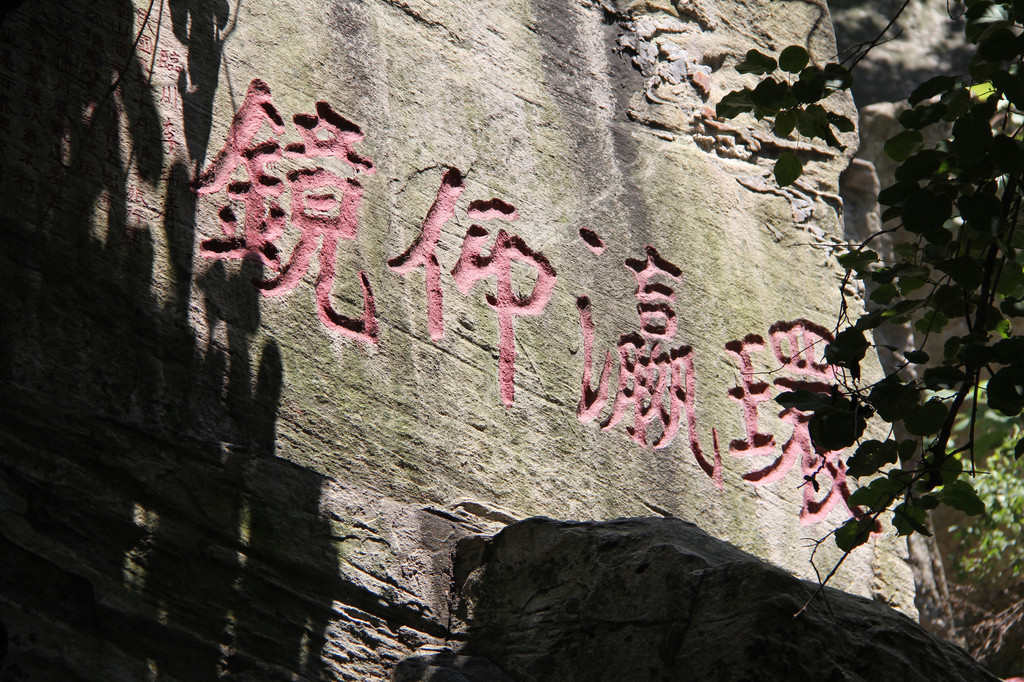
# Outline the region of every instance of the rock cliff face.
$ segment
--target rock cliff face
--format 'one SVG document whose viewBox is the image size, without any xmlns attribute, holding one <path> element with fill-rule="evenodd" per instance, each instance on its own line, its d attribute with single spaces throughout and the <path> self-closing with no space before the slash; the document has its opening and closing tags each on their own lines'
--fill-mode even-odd
<svg viewBox="0 0 1024 682">
<path fill-rule="evenodd" d="M 793 682 L 833 680 L 884 682 L 971 681 L 997 680 L 962 650 L 927 633 L 922 627 L 885 605 L 828 588 L 819 593 L 817 584 L 800 580 L 702 532 L 697 526 L 675 519 L 625 519 L 596 523 L 565 523 L 537 517 L 512 525 L 488 541 L 473 538 L 461 541 L 456 562 L 456 600 L 453 651 L 425 651 L 398 664 L 395 682 L 442 679 L 472 682 L 496 680 L 756 680 Z"/>
<path fill-rule="evenodd" d="M 849 156 L 774 135 L 754 121 L 718 122 L 713 104 L 745 79 L 730 68 L 748 51 L 801 43 L 821 62 L 836 49 L 825 4 L 763 0 L 432 2 L 422 0 L 73 2 L 23 3 L 3 18 L 0 205 L 0 586 L 0 675 L 5 679 L 386 679 L 399 660 L 447 635 L 451 548 L 457 540 L 536 514 L 584 520 L 655 514 L 698 520 L 711 533 L 803 577 L 812 577 L 811 546 L 849 516 L 849 482 L 835 452 L 822 459 L 810 449 L 803 414 L 779 410 L 770 397 L 797 386 L 826 391 L 835 378 L 820 358 L 838 307 L 835 245 L 844 241 L 836 181 Z M 881 534 L 845 563 L 834 584 L 912 610 L 909 577 L 896 538 Z M 800 184 L 780 190 L 768 170 L 785 149 L 802 156 L 807 170 Z M 820 567 L 838 558 L 823 544 Z"/>
</svg>

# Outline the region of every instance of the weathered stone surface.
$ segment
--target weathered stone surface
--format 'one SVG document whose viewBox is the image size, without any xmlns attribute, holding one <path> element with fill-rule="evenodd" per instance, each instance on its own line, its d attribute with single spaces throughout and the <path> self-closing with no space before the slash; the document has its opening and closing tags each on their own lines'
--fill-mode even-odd
<svg viewBox="0 0 1024 682">
<path fill-rule="evenodd" d="M 0 448 L 4 453 L 0 496 L 5 518 L 0 535 L 0 616 L 11 640 L 1 669 L 5 680 L 76 679 L 138 679 L 199 680 L 229 673 L 243 679 L 386 679 L 397 660 L 445 635 L 452 541 L 494 527 L 461 511 L 414 507 L 328 481 L 285 460 L 240 449 L 230 453 L 213 446 L 193 445 L 186 460 L 178 443 L 162 441 L 117 424 L 84 423 L 67 417 L 57 431 L 50 422 L 7 406 Z"/>
<path fill-rule="evenodd" d="M 727 90 L 753 81 L 730 68 L 747 50 L 800 42 L 821 62 L 835 51 L 825 5 L 782 0 L 655 2 L 345 0 L 98 2 L 42 0 L 3 15 L 0 207 L 0 535 L 7 560 L 0 568 L 0 614 L 9 642 L 0 677 L 192 680 L 228 674 L 244 679 L 386 679 L 396 662 L 445 635 L 450 548 L 457 538 L 535 514 L 588 519 L 655 513 L 697 519 L 715 534 L 805 577 L 813 575 L 807 538 L 822 538 L 851 513 L 835 456 L 826 468 L 801 439 L 800 415 L 781 412 L 768 398 L 796 382 L 834 380 L 816 360 L 838 307 L 833 250 L 843 239 L 836 180 L 849 154 L 774 136 L 755 120 L 716 121 L 712 107 Z M 894 537 L 879 536 L 845 563 L 836 583 L 913 609 L 905 563 Z M 807 175 L 793 188 L 774 187 L 770 166 L 784 149 L 803 157 Z M 802 477 L 822 470 L 816 496 Z M 413 250 L 422 231 L 434 254 Z M 834 548 L 821 548 L 820 565 L 838 558 Z"/>
<path fill-rule="evenodd" d="M 416 655 L 400 662 L 392 678 L 392 682 L 418 682 L 422 680 L 430 680 L 434 682 L 475 682 L 485 680 L 489 682 L 510 682 L 510 678 L 492 662 L 484 658 L 454 654 L 448 647 L 424 647 L 416 652 Z"/>
<path fill-rule="evenodd" d="M 508 527 L 491 540 L 462 540 L 456 562 L 457 654 L 422 654 L 398 665 L 394 679 L 404 682 L 439 679 L 478 681 L 495 679 L 476 672 L 490 661 L 512 680 L 774 680 L 790 682 L 832 680 L 873 682 L 996 681 L 960 649 L 934 637 L 904 615 L 883 604 L 828 588 L 816 598 L 817 585 L 797 578 L 704 533 L 694 525 L 675 519 L 623 519 L 605 522 L 568 523 L 535 517 Z"/>
</svg>

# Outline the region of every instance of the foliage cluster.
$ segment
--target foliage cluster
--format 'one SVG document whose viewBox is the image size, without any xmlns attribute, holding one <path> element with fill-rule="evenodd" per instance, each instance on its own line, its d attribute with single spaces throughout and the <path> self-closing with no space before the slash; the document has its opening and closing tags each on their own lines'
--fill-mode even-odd
<svg viewBox="0 0 1024 682">
<path fill-rule="evenodd" d="M 999 478 L 980 479 L 975 453 L 980 451 L 979 409 L 1014 418 L 1024 410 L 1024 338 L 1016 321 L 1024 315 L 1024 227 L 1020 227 L 1024 184 L 1024 0 L 966 0 L 965 37 L 976 48 L 967 75 L 935 77 L 914 89 L 899 120 L 904 129 L 885 143 L 885 153 L 899 163 L 893 185 L 881 191 L 883 229 L 838 258 L 848 275 L 863 280 L 874 304 L 873 311 L 851 320 L 844 304 L 834 340 L 824 353 L 843 381 L 832 395 L 799 391 L 779 395 L 780 404 L 813 413 L 809 427 L 818 452 L 855 448 L 846 463 L 851 476 L 870 480 L 851 496 L 850 504 L 866 510 L 836 531 L 836 544 L 846 552 L 865 542 L 882 514 L 890 510 L 898 534 L 927 533 L 926 512 L 944 504 L 974 516 L 986 510 L 978 492 L 999 488 Z M 851 74 L 840 62 L 814 66 L 803 47 L 789 46 L 776 59 L 752 49 L 737 69 L 763 77 L 756 87 L 728 93 L 718 105 L 717 114 L 725 119 L 748 113 L 772 123 L 776 135 L 823 139 L 829 146 L 840 146 L 834 132 L 853 129 L 850 120 L 829 111 L 821 101 L 851 85 Z M 912 323 L 917 332 L 916 348 L 902 354 L 900 366 L 880 380 L 867 382 L 861 377 L 861 364 L 872 345 L 867 333 L 881 326 Z M 794 183 L 803 169 L 795 154 L 783 153 L 774 166 L 778 185 Z M 1015 427 L 1010 441 L 989 458 L 989 464 L 1024 455 L 1024 439 Z M 893 234 L 895 257 L 884 262 L 870 246 L 880 234 Z M 889 424 L 885 440 L 862 438 L 871 420 Z M 924 349 L 930 337 L 944 335 L 940 353 L 932 358 Z M 954 431 L 959 419 L 967 422 L 960 439 Z M 978 545 L 982 554 L 996 552 L 995 546 Z"/>
<path fill-rule="evenodd" d="M 979 466 L 985 472 L 975 480 L 975 488 L 980 498 L 988 504 L 985 513 L 968 523 L 960 523 L 949 528 L 959 547 L 952 558 L 952 566 L 958 582 L 1002 586 L 1020 583 L 1024 575 L 1024 545 L 1017 541 L 1019 532 L 1024 526 L 1024 458 L 1014 458 L 1015 445 L 1023 434 L 1018 420 L 999 414 L 991 409 L 977 415 L 975 447 L 979 453 L 985 453 L 979 460 Z M 957 426 L 961 429 L 969 428 L 969 419 L 961 419 Z"/>
</svg>

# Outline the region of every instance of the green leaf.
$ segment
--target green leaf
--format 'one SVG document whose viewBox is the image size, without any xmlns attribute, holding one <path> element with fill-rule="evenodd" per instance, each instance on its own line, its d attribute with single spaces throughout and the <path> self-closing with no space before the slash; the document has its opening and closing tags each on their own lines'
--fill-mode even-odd
<svg viewBox="0 0 1024 682">
<path fill-rule="evenodd" d="M 1002 204 L 995 195 L 987 192 L 961 196 L 957 203 L 959 209 L 964 220 L 974 229 L 985 235 L 992 235 L 1001 233 L 1003 223 Z"/>
<path fill-rule="evenodd" d="M 793 130 L 796 124 L 796 114 L 790 110 L 785 110 L 779 112 L 775 119 L 774 131 L 777 136 L 785 138 L 789 136 Z"/>
<path fill-rule="evenodd" d="M 868 271 L 870 265 L 879 261 L 878 253 L 867 248 L 855 250 L 837 256 L 837 260 L 843 268 L 853 270 L 859 273 Z"/>
<path fill-rule="evenodd" d="M 992 83 L 1001 91 L 1002 91 L 1009 101 L 1019 108 L 1024 107 L 1024 82 L 1022 82 L 1020 76 L 1012 76 L 1004 70 L 1000 70 L 992 74 Z"/>
<path fill-rule="evenodd" d="M 870 272 L 868 279 L 877 284 L 883 284 L 893 282 L 896 278 L 898 272 L 894 267 L 882 266 Z"/>
<path fill-rule="evenodd" d="M 867 331 L 876 328 L 881 325 L 884 321 L 881 311 L 876 310 L 865 314 L 859 317 L 854 327 L 855 328 L 862 331 Z"/>
<path fill-rule="evenodd" d="M 899 290 L 895 284 L 890 282 L 879 286 L 871 293 L 870 300 L 884 305 L 888 303 L 899 294 Z"/>
<path fill-rule="evenodd" d="M 909 105 L 914 106 L 923 101 L 940 94 L 952 88 L 956 83 L 956 78 L 949 76 L 936 76 L 918 86 L 912 93 L 908 99 Z"/>
<path fill-rule="evenodd" d="M 948 105 L 942 102 L 937 102 L 932 104 L 917 107 L 903 111 L 898 117 L 899 122 L 906 128 L 915 129 L 921 129 L 933 124 L 943 119 L 948 110 Z"/>
<path fill-rule="evenodd" d="M 875 440 L 868 440 L 861 443 L 854 454 L 847 461 L 847 474 L 856 478 L 873 475 L 887 464 L 894 464 L 897 460 L 897 443 L 891 439 L 883 442 Z"/>
<path fill-rule="evenodd" d="M 801 71 L 799 78 L 792 86 L 792 93 L 800 102 L 809 103 L 813 103 L 820 100 L 824 97 L 825 93 L 826 82 L 822 74 L 815 67 L 809 67 Z"/>
<path fill-rule="evenodd" d="M 994 348 L 988 345 L 986 341 L 980 342 L 971 342 L 963 343 L 956 358 L 970 370 L 976 370 L 984 366 L 991 361 L 994 356 Z"/>
<path fill-rule="evenodd" d="M 856 403 L 846 398 L 839 397 L 830 405 L 815 412 L 807 424 L 813 444 L 818 452 L 838 451 L 855 443 L 862 435 L 869 419 L 873 416 L 873 410 L 864 404 Z"/>
<path fill-rule="evenodd" d="M 917 406 L 918 402 L 918 391 L 913 385 L 904 383 L 895 375 L 891 375 L 873 385 L 868 399 L 883 420 L 891 423 L 903 418 L 907 410 Z"/>
<path fill-rule="evenodd" d="M 904 356 L 909 363 L 916 364 L 926 364 L 930 358 L 927 352 L 919 350 L 913 350 L 905 353 Z"/>
<path fill-rule="evenodd" d="M 761 75 L 774 71 L 777 67 L 777 63 L 775 59 L 754 49 L 750 49 L 745 55 L 745 59 L 736 66 L 736 69 L 739 73 Z"/>
<path fill-rule="evenodd" d="M 893 246 L 894 252 L 905 260 L 912 261 L 916 260 L 919 248 L 916 244 L 910 243 L 900 243 Z"/>
<path fill-rule="evenodd" d="M 965 87 L 960 86 L 943 96 L 941 100 L 948 108 L 941 118 L 947 122 L 952 122 L 961 116 L 968 107 L 970 103 L 970 97 L 969 90 Z"/>
<path fill-rule="evenodd" d="M 996 290 L 999 294 L 1015 300 L 1024 295 L 1024 268 L 1015 263 L 1004 262 L 1003 270 L 996 285 Z M 1009 314 L 1013 313 L 1012 308 L 1010 312 L 1003 310 L 1004 313 Z"/>
<path fill-rule="evenodd" d="M 985 1 L 970 3 L 965 15 L 967 22 L 965 29 L 965 35 L 970 42 L 977 43 L 993 30 L 1007 25 L 1008 19 L 1007 9 L 1003 5 Z"/>
<path fill-rule="evenodd" d="M 926 233 L 941 229 L 942 225 L 952 214 L 952 202 L 948 197 L 923 189 L 919 189 L 910 193 L 905 202 L 901 211 L 904 227 L 912 232 L 919 234 Z"/>
<path fill-rule="evenodd" d="M 896 206 L 902 204 L 910 194 L 912 192 L 918 189 L 918 185 L 914 182 L 898 182 L 884 189 L 879 193 L 878 200 L 880 204 L 888 206 Z"/>
<path fill-rule="evenodd" d="M 905 536 L 917 532 L 927 536 L 931 535 L 926 525 L 926 513 L 925 509 L 905 503 L 901 503 L 894 508 L 893 524 L 900 536 Z"/>
<path fill-rule="evenodd" d="M 1017 35 L 1006 26 L 993 26 L 993 30 L 979 43 L 978 54 L 984 59 L 996 62 L 1004 61 L 1013 57 L 1017 47 L 1015 42 Z M 993 79 L 998 72 L 992 74 Z"/>
<path fill-rule="evenodd" d="M 933 229 L 924 231 L 921 236 L 927 241 L 929 245 L 944 246 L 948 244 L 952 241 L 953 235 L 951 231 L 943 227 Z"/>
<path fill-rule="evenodd" d="M 988 119 L 972 115 L 959 118 L 953 126 L 953 146 L 954 150 L 964 166 L 970 166 L 983 161 L 992 145 L 993 135 L 990 124 Z"/>
<path fill-rule="evenodd" d="M 894 267 L 894 271 L 898 274 L 900 279 L 908 278 L 929 277 L 931 273 L 928 265 L 914 265 L 910 263 L 899 263 Z"/>
<path fill-rule="evenodd" d="M 803 170 L 803 165 L 799 159 L 791 153 L 787 152 L 783 152 L 779 157 L 774 166 L 774 174 L 776 181 L 781 188 L 789 185 L 799 178 Z"/>
<path fill-rule="evenodd" d="M 900 294 L 905 296 L 924 287 L 929 281 L 928 277 L 924 276 L 917 275 L 913 276 L 902 276 L 898 279 L 898 283 Z"/>
<path fill-rule="evenodd" d="M 958 458 L 954 456 L 946 456 L 943 461 L 940 468 L 940 478 L 943 485 L 950 484 L 956 481 L 963 471 L 963 462 Z"/>
<path fill-rule="evenodd" d="M 778 62 L 780 68 L 784 71 L 791 73 L 798 73 L 807 66 L 809 60 L 809 56 L 807 52 L 803 47 L 796 45 L 791 45 L 784 49 L 780 54 Z"/>
<path fill-rule="evenodd" d="M 949 317 L 957 316 L 963 313 L 965 301 L 964 298 L 965 294 L 963 289 L 959 285 L 953 284 L 948 284 L 940 287 L 934 291 L 931 297 L 931 307 Z"/>
<path fill-rule="evenodd" d="M 872 480 L 869 485 L 859 487 L 848 499 L 849 507 L 864 506 L 876 511 L 882 510 L 892 502 L 896 495 L 903 491 L 905 485 L 894 479 L 886 476 Z"/>
<path fill-rule="evenodd" d="M 914 439 L 907 439 L 899 442 L 898 451 L 899 461 L 903 463 L 911 461 L 917 453 L 918 447 L 918 441 Z"/>
<path fill-rule="evenodd" d="M 916 130 L 904 130 L 887 140 L 884 145 L 884 150 L 885 154 L 895 161 L 900 162 L 904 161 L 920 148 L 923 143 L 923 136 L 921 132 Z"/>
<path fill-rule="evenodd" d="M 955 359 L 962 344 L 962 339 L 957 336 L 951 336 L 943 343 L 943 362 L 950 365 L 955 364 Z M 967 379 L 965 375 L 963 379 Z"/>
<path fill-rule="evenodd" d="M 989 407 L 1009 416 L 1014 416 L 1020 413 L 1024 406 L 1024 366 L 1018 364 L 1004 367 L 998 370 L 989 380 L 987 386 L 987 402 Z"/>
<path fill-rule="evenodd" d="M 924 335 L 941 332 L 949 322 L 949 318 L 939 311 L 933 309 L 925 312 L 923 316 L 914 323 L 914 329 Z M 900 318 L 895 318 L 888 320 L 892 324 L 900 321 L 904 322 L 909 319 L 909 315 L 904 315 Z"/>
<path fill-rule="evenodd" d="M 936 398 L 932 398 L 922 405 L 918 405 L 908 411 L 904 419 L 904 426 L 909 434 L 920 436 L 926 436 L 934 434 L 940 430 L 946 419 L 949 410 L 942 401 Z"/>
<path fill-rule="evenodd" d="M 782 100 L 787 91 L 787 86 L 770 77 L 761 81 L 752 91 L 751 98 L 756 106 L 767 110 L 770 112 L 778 111 L 780 107 Z"/>
<path fill-rule="evenodd" d="M 753 111 L 755 105 L 752 98 L 753 91 L 748 88 L 741 89 L 743 90 L 728 92 L 716 106 L 716 115 L 720 118 L 731 119 L 741 114 Z"/>
<path fill-rule="evenodd" d="M 938 494 L 938 498 L 945 504 L 961 511 L 970 516 L 984 513 L 986 505 L 979 497 L 969 482 L 963 479 L 958 479 L 944 486 Z"/>
<path fill-rule="evenodd" d="M 895 177 L 897 181 L 907 181 L 914 182 L 928 177 L 935 173 L 940 167 L 942 162 L 945 158 L 946 154 L 936 149 L 927 149 L 909 157 L 895 170 Z"/>
<path fill-rule="evenodd" d="M 936 263 L 936 267 L 942 271 L 948 273 L 956 283 L 966 291 L 972 291 L 980 285 L 984 274 L 983 269 L 976 259 L 969 256 L 961 256 Z"/>
<path fill-rule="evenodd" d="M 887 310 L 882 312 L 882 317 L 888 321 L 893 322 L 897 319 L 903 317 L 910 317 L 908 315 L 924 303 L 920 300 L 901 300 Z"/>
<path fill-rule="evenodd" d="M 1024 336 L 1014 336 L 1014 337 L 998 341 L 993 347 L 994 354 L 993 359 L 998 363 L 1007 365 L 1024 358 Z"/>
<path fill-rule="evenodd" d="M 835 537 L 836 544 L 841 551 L 846 552 L 850 552 L 857 547 L 864 544 L 869 539 L 873 525 L 872 519 L 868 518 L 860 518 L 862 519 L 851 518 L 842 526 L 836 530 Z"/>
<path fill-rule="evenodd" d="M 804 389 L 794 391 L 784 392 L 775 397 L 775 401 L 784 407 L 791 408 L 806 412 L 813 412 L 819 409 L 825 408 L 832 404 L 832 399 L 827 393 L 815 392 Z"/>
<path fill-rule="evenodd" d="M 1005 135 L 994 136 L 990 155 L 992 160 L 1001 171 L 1018 176 L 1024 173 L 1024 151 L 1018 141 Z"/>
<path fill-rule="evenodd" d="M 978 85 L 969 88 L 972 97 L 984 100 L 988 99 L 990 94 L 995 93 L 995 88 L 991 86 L 989 80 L 992 74 L 1003 66 L 1003 62 L 995 62 L 984 59 L 980 54 L 975 53 L 968 62 L 968 72 L 974 81 L 989 88 L 988 93 L 982 93 L 977 90 Z"/>
<path fill-rule="evenodd" d="M 881 221 L 883 225 L 900 217 L 901 213 L 901 207 L 897 206 L 891 206 L 883 211 L 881 215 Z"/>
<path fill-rule="evenodd" d="M 826 346 L 824 355 L 828 363 L 846 368 L 854 380 L 859 379 L 860 375 L 859 362 L 864 358 L 866 351 L 870 346 L 862 331 L 853 326 L 844 330 L 837 335 L 833 341 Z"/>
<path fill-rule="evenodd" d="M 923 380 L 926 387 L 931 390 L 953 389 L 957 388 L 969 379 L 968 375 L 956 367 L 950 366 L 929 367 L 924 371 Z"/>
</svg>

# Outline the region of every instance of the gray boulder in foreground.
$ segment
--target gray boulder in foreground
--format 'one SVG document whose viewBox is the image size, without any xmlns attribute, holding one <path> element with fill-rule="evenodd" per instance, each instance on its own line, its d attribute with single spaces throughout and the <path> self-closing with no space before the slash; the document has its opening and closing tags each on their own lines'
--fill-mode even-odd
<svg viewBox="0 0 1024 682">
<path fill-rule="evenodd" d="M 668 680 L 679 681 L 938 682 L 997 680 L 959 648 L 932 636 L 910 619 L 885 605 L 829 588 L 796 616 L 818 587 L 783 572 L 680 519 L 662 518 L 576 523 L 534 518 L 511 525 L 490 539 L 469 538 L 460 542 L 456 559 L 453 651 L 425 651 L 398 664 L 394 681 L 487 682 L 498 680 L 619 681 Z"/>
</svg>

